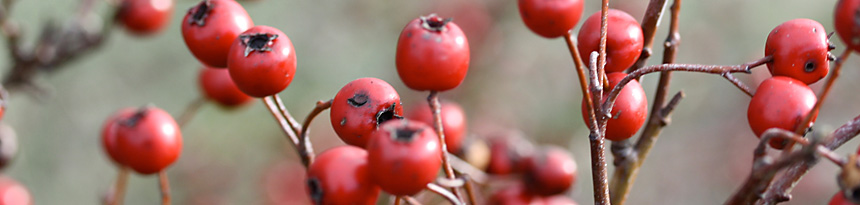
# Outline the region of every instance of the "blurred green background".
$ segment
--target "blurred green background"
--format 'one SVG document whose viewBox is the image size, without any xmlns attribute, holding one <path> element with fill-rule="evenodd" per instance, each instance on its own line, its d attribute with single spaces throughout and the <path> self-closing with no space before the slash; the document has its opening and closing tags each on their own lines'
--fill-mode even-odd
<svg viewBox="0 0 860 205">
<path fill-rule="evenodd" d="M 408 90 L 398 78 L 394 66 L 395 47 L 399 33 L 407 22 L 421 15 L 436 13 L 444 17 L 452 16 L 466 33 L 472 48 L 472 65 L 465 81 L 458 89 L 442 94 L 443 98 L 459 102 L 466 110 L 471 133 L 481 136 L 504 130 L 520 129 L 536 142 L 570 147 L 580 171 L 575 187 L 568 193 L 580 204 L 590 204 L 592 199 L 587 134 L 580 113 L 580 95 L 572 61 L 563 40 L 542 38 L 528 30 L 520 20 L 515 0 L 447 0 L 433 1 L 331 0 L 309 1 L 258 0 L 242 2 L 256 24 L 276 27 L 286 33 L 295 45 L 299 65 L 295 80 L 281 95 L 295 117 L 302 119 L 318 100 L 331 99 L 341 86 L 356 78 L 375 77 L 388 81 L 400 92 L 406 109 L 425 98 L 427 93 Z M 37 78 L 37 82 L 49 89 L 46 94 L 14 92 L 4 121 L 17 129 L 20 146 L 19 158 L 4 172 L 27 186 L 38 204 L 97 204 L 118 173 L 100 147 L 99 132 L 106 117 L 120 108 L 153 103 L 177 117 L 190 102 L 200 96 L 196 78 L 201 65 L 190 55 L 181 38 L 179 23 L 187 10 L 198 0 L 176 0 L 170 27 L 156 36 L 142 37 L 130 35 L 119 27 L 98 50 L 58 71 Z M 672 124 L 666 128 L 640 173 L 629 200 L 633 204 L 721 204 L 739 185 L 749 173 L 753 148 L 757 142 L 746 121 L 746 108 L 750 98 L 718 76 L 694 73 L 675 73 L 671 91 L 683 90 L 687 95 L 675 112 Z M 226 110 L 207 103 L 183 130 L 185 144 L 181 158 L 169 169 L 175 204 L 263 204 L 272 202 L 271 195 L 298 200 L 289 203 L 305 203 L 300 189 L 272 189 L 267 187 L 301 183 L 295 156 L 272 117 L 258 101 L 250 106 L 235 110 Z M 762 57 L 765 38 L 772 28 L 785 21 L 796 18 L 809 18 L 821 22 L 828 31 L 833 31 L 832 16 L 835 0 L 759 0 L 688 1 L 682 4 L 680 31 L 683 36 L 677 63 L 738 64 Z M 843 75 L 819 116 L 815 129 L 826 134 L 860 113 L 859 76 L 860 58 L 854 57 L 846 64 Z M 11 14 L 24 28 L 26 45 L 31 45 L 42 24 L 51 20 L 71 18 L 76 10 L 79 0 L 18 0 Z M 837 167 L 829 163 L 821 163 L 793 191 L 792 204 L 824 204 L 838 190 L 835 180 Z M 132 175 L 126 195 L 126 204 L 156 204 L 160 201 L 156 177 Z M 317 152 L 342 144 L 332 132 L 326 111 L 314 122 L 312 137 Z M 648 0 L 613 0 L 610 6 L 626 11 L 641 21 Z M 769 76 L 765 68 L 758 68 L 750 75 L 736 75 L 753 88 Z M 656 36 L 655 55 L 649 63 L 659 62 L 668 23 L 667 16 Z M 649 96 L 653 94 L 657 76 L 643 77 L 642 83 Z M 587 0 L 582 19 L 599 10 L 599 1 Z M 854 153 L 859 140 L 854 140 L 837 151 L 842 154 Z M 7 70 L 11 62 L 7 50 L 0 50 L 0 62 Z M 291 162 L 286 171 L 272 168 L 285 161 Z M 108 13 L 110 8 L 98 0 L 100 14 Z M 834 37 L 837 54 L 843 50 L 842 43 Z M 817 93 L 823 82 L 812 86 Z"/>
</svg>

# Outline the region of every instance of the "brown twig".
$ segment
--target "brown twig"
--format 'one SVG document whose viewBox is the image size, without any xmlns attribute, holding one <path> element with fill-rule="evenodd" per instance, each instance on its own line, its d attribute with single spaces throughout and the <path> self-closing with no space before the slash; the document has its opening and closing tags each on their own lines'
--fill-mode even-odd
<svg viewBox="0 0 860 205">
<path fill-rule="evenodd" d="M 769 157 L 765 155 L 756 156 L 754 160 L 754 164 L 750 174 L 741 187 L 725 204 L 732 205 L 739 205 L 752 204 L 758 200 L 763 194 L 767 190 L 768 186 L 775 176 L 779 171 L 792 165 L 798 162 L 812 162 L 817 160 L 817 144 L 813 143 L 812 146 L 805 146 L 801 151 L 782 156 L 775 162 Z M 764 133 L 759 145 L 759 147 L 766 147 L 769 139 L 776 135 L 783 135 L 786 133 L 772 132 L 773 128 L 768 132 Z M 786 132 L 790 134 L 794 133 Z"/>
<path fill-rule="evenodd" d="M 291 144 L 299 153 L 300 151 L 299 140 L 296 134 L 291 127 L 283 115 L 281 114 L 273 96 L 263 97 L 262 99 L 269 111 L 276 120 L 280 126 L 282 130 L 286 135 Z M 305 161 L 303 157 L 303 164 L 306 168 L 310 165 L 305 163 Z"/>
<path fill-rule="evenodd" d="M 648 5 L 644 16 L 641 25 L 642 30 L 644 39 L 643 44 L 643 48 L 639 58 L 637 60 L 632 67 L 628 68 L 628 72 L 632 72 L 639 68 L 643 67 L 646 63 L 648 59 L 652 54 L 652 48 L 657 29 L 658 24 L 663 15 L 663 11 L 667 0 L 651 0 Z M 676 1 L 676 5 L 678 4 Z"/>
<path fill-rule="evenodd" d="M 327 101 L 317 101 L 316 105 L 312 111 L 307 115 L 303 123 L 300 131 L 299 144 L 303 149 L 300 153 L 302 156 L 302 160 L 307 161 L 307 165 L 313 162 L 315 157 L 312 144 L 309 139 L 309 127 L 314 118 L 322 112 L 330 108 L 332 104 L 332 99 Z"/>
<path fill-rule="evenodd" d="M 427 99 L 429 106 L 433 116 L 433 126 L 435 130 L 439 140 L 441 149 L 441 156 L 443 169 L 445 176 L 449 179 L 455 179 L 456 177 L 452 168 L 450 162 L 448 155 L 447 147 L 442 123 L 441 114 L 441 107 L 438 96 L 439 92 L 437 91 L 431 91 Z M 451 188 L 452 192 L 459 202 L 459 194 L 456 188 Z"/>
<path fill-rule="evenodd" d="M 274 100 L 280 113 L 286 120 L 289 124 L 291 129 L 297 134 L 300 134 L 302 129 L 302 125 L 295 120 L 295 119 L 289 112 L 285 105 L 281 99 L 278 94 L 276 94 L 271 96 Z"/>
<path fill-rule="evenodd" d="M 401 199 L 401 197 L 399 196 L 395 196 L 394 201 L 394 205 L 400 205 Z"/>
<path fill-rule="evenodd" d="M 188 104 L 184 111 L 180 115 L 177 121 L 177 125 L 178 124 L 180 128 L 184 127 L 196 114 L 200 107 L 201 107 L 208 102 L 208 100 L 202 97 L 198 97 Z"/>
<path fill-rule="evenodd" d="M 469 175 L 462 175 L 462 176 L 464 179 L 464 186 L 463 186 L 466 192 L 467 197 L 469 204 L 474 204 L 472 205 L 478 204 L 476 198 L 475 193 L 475 189 L 470 179 Z"/>
<path fill-rule="evenodd" d="M 109 205 L 116 205 L 123 204 L 123 200 L 127 183 L 129 172 L 128 168 L 124 166 L 118 166 L 119 173 L 118 171 L 117 179 L 113 188 L 112 196 L 108 202 Z"/>
<path fill-rule="evenodd" d="M 635 146 L 634 150 L 623 144 L 617 148 L 614 142 L 613 147 L 617 152 L 613 151 L 617 162 L 615 171 L 610 186 L 612 201 L 616 204 L 624 204 L 635 180 L 639 170 L 658 138 L 663 127 L 668 126 L 671 113 L 684 96 L 683 92 L 679 92 L 666 104 L 666 100 L 671 79 L 671 71 L 663 71 L 660 76 L 650 114 L 649 119 Z M 681 0 L 674 0 L 671 9 L 670 31 L 664 43 L 663 64 L 674 64 L 680 40 L 679 25 Z M 665 0 L 652 0 L 649 4 L 647 12 L 643 21 L 643 31 L 646 35 L 646 39 L 653 39 L 656 23 L 662 15 L 662 10 L 665 4 Z M 634 68 L 637 69 L 643 66 L 651 51 L 651 43 L 647 43 L 640 58 Z"/>
<path fill-rule="evenodd" d="M 166 171 L 163 170 L 158 173 L 159 177 L 159 183 L 161 192 L 162 200 L 162 205 L 171 205 L 171 201 L 169 183 L 168 177 Z"/>
<path fill-rule="evenodd" d="M 584 63 L 580 56 L 580 52 L 576 44 L 576 39 L 568 31 L 564 36 L 568 49 L 575 64 L 575 68 L 579 82 L 581 91 L 583 98 L 586 103 L 587 119 L 586 123 L 590 129 L 596 129 L 596 122 L 594 112 L 594 105 L 593 100 L 589 91 L 585 72 Z"/>
<path fill-rule="evenodd" d="M 463 204 L 457 196 L 443 187 L 433 183 L 428 183 L 426 188 L 432 192 L 436 193 L 444 198 L 452 204 L 457 205 L 461 205 Z"/>
<path fill-rule="evenodd" d="M 772 56 L 766 56 L 766 57 L 750 62 L 739 65 L 709 65 L 687 64 L 667 64 L 647 66 L 635 71 L 624 78 L 610 91 L 608 99 L 601 105 L 603 111 L 607 111 L 611 109 L 621 89 L 632 80 L 646 74 L 655 72 L 668 71 L 680 71 L 716 74 L 722 75 L 726 73 L 732 73 L 741 72 L 750 73 L 751 69 L 763 65 L 772 60 Z M 605 112 L 600 115 L 608 116 L 609 112 Z"/>
<path fill-rule="evenodd" d="M 589 127 L 589 139 L 593 186 L 595 204 L 609 204 L 608 178 L 607 167 L 605 156 L 605 144 L 604 140 L 605 122 L 603 115 L 595 116 L 596 123 L 596 127 Z M 592 99 L 596 106 L 601 98 L 603 90 L 603 82 L 599 80 L 599 74 L 596 68 L 599 54 L 598 52 L 592 52 L 590 55 L 589 77 Z M 600 112 L 595 109 L 595 113 Z M 597 110 L 599 107 L 595 107 Z"/>
<path fill-rule="evenodd" d="M 469 176 L 474 181 L 480 184 L 486 184 L 489 179 L 489 175 L 481 170 L 473 166 L 464 160 L 452 154 L 448 153 L 447 152 L 452 168 L 458 172 Z"/>
<path fill-rule="evenodd" d="M 416 205 L 421 205 L 421 203 L 417 200 L 414 198 L 410 196 L 402 196 L 401 198 L 405 201 L 406 201 L 407 204 Z"/>
</svg>

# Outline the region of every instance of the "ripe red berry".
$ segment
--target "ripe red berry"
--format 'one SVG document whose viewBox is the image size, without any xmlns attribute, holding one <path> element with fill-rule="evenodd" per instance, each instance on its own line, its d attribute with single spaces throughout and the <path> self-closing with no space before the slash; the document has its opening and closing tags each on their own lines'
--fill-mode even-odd
<svg viewBox="0 0 860 205">
<path fill-rule="evenodd" d="M 459 153 L 466 133 L 466 119 L 464 111 L 456 102 L 444 101 L 441 104 L 440 113 L 448 152 L 453 153 Z M 407 114 L 407 118 L 414 120 L 423 122 L 429 125 L 433 125 L 434 122 L 432 112 L 427 104 L 428 103 L 416 103 L 412 109 Z"/>
<path fill-rule="evenodd" d="M 856 203 L 846 198 L 843 192 L 839 191 L 841 192 L 837 192 L 831 199 L 828 204 L 829 205 L 856 205 L 859 203 Z"/>
<path fill-rule="evenodd" d="M 857 23 L 857 11 L 860 6 L 860 1 L 856 0 L 840 0 L 836 5 L 834 16 L 834 21 L 836 32 L 848 48 L 860 53 L 860 27 Z"/>
<path fill-rule="evenodd" d="M 620 10 L 611 9 L 608 11 L 607 22 L 606 58 L 605 73 L 622 72 L 634 64 L 640 56 L 644 43 L 644 39 L 641 27 L 636 19 L 625 12 Z M 599 50 L 600 36 L 601 14 L 599 11 L 589 16 L 583 24 L 577 36 L 578 43 L 578 47 L 580 51 L 580 57 L 587 62 L 591 53 Z"/>
<path fill-rule="evenodd" d="M 119 119 L 127 119 L 131 117 L 136 113 L 137 109 L 135 108 L 124 108 L 112 114 L 104 123 L 103 128 L 101 134 L 102 140 L 102 144 L 103 148 L 113 162 L 119 165 L 125 165 L 123 158 L 122 160 L 123 155 L 120 151 L 118 147 L 117 140 L 117 131 L 123 121 Z"/>
<path fill-rule="evenodd" d="M 295 50 L 289 38 L 282 32 L 276 28 L 265 26 L 255 26 L 239 35 L 235 40 L 228 55 L 228 67 L 232 78 L 241 91 L 249 95 L 255 97 L 263 97 L 276 94 L 284 90 L 291 82 L 294 77 L 297 64 Z"/>
<path fill-rule="evenodd" d="M 193 55 L 203 64 L 212 67 L 227 68 L 227 55 L 234 40 L 244 31 L 255 25 L 246 11 L 240 4 L 233 0 L 203 0 L 197 5 L 189 9 L 182 21 L 182 33 L 184 41 Z"/>
<path fill-rule="evenodd" d="M 646 95 L 641 85 L 634 79 L 624 86 L 620 92 L 610 113 L 612 115 L 607 124 L 605 138 L 614 141 L 619 141 L 627 139 L 633 136 L 642 126 L 647 118 L 647 108 L 648 104 Z M 614 88 L 623 78 L 628 75 L 618 72 L 607 74 L 610 88 Z M 582 106 L 582 112 L 584 121 L 588 121 L 585 101 L 583 99 Z M 606 90 L 601 103 L 606 100 L 609 90 Z"/>
<path fill-rule="evenodd" d="M 130 32 L 142 35 L 151 34 L 163 30 L 169 22 L 174 4 L 173 0 L 122 0 L 116 17 Z"/>
<path fill-rule="evenodd" d="M 0 176 L 0 204 L 5 205 L 28 205 L 33 204 L 33 200 L 30 193 L 26 187 L 15 180 L 6 176 Z"/>
<path fill-rule="evenodd" d="M 379 185 L 381 189 L 393 195 L 413 195 L 424 189 L 427 184 L 434 181 L 441 166 L 441 145 L 432 127 L 420 122 L 405 120 L 390 120 L 383 124 L 377 131 L 373 133 L 367 148 L 371 177 L 375 183 Z"/>
<path fill-rule="evenodd" d="M 529 192 L 543 196 L 548 196 L 560 194 L 567 190 L 572 186 L 576 179 L 577 169 L 576 163 L 567 151 L 561 148 L 552 146 L 547 146 L 534 154 L 525 158 L 522 162 L 524 169 L 525 184 Z"/>
<path fill-rule="evenodd" d="M 583 10 L 583 0 L 554 0 L 550 1 L 544 0 L 518 0 L 518 6 L 520 15 L 527 27 L 537 34 L 546 38 L 556 38 L 566 34 L 575 27 L 581 17 Z"/>
<path fill-rule="evenodd" d="M 509 186 L 501 189 L 494 192 L 489 199 L 489 204 L 506 205 L 528 205 L 541 204 L 541 198 L 530 193 L 526 189 L 523 184 L 519 183 L 514 184 Z"/>
<path fill-rule="evenodd" d="M 773 128 L 780 128 L 793 132 L 806 117 L 812 109 L 817 100 L 817 98 L 811 89 L 802 82 L 792 78 L 781 76 L 776 76 L 763 81 L 758 88 L 751 100 L 748 109 L 748 120 L 751 127 L 756 136 L 760 138 L 763 133 L 768 129 Z M 777 149 L 781 149 L 785 146 L 782 139 L 773 139 L 769 141 L 771 146 Z M 813 120 L 807 125 L 803 125 L 804 127 L 811 127 L 815 119 L 813 116 Z M 816 111 L 813 115 L 818 116 Z"/>
<path fill-rule="evenodd" d="M 444 19 L 434 14 L 430 14 L 413 20 L 407 24 L 401 33 L 397 44 L 396 65 L 399 76 L 406 86 L 415 90 L 445 91 L 457 87 L 464 79 L 468 70 L 470 57 L 468 41 L 460 28 L 449 19 Z"/>
<path fill-rule="evenodd" d="M 226 107 L 235 107 L 249 103 L 253 98 L 242 92 L 235 84 L 230 76 L 228 69 L 222 69 L 207 67 L 201 69 L 198 80 L 201 90 L 206 98 Z"/>
<path fill-rule="evenodd" d="M 403 111 L 399 96 L 392 86 L 382 80 L 374 78 L 361 78 L 352 81 L 347 84 L 337 93 L 332 102 L 330 113 L 330 118 L 332 126 L 337 134 L 345 143 L 363 148 L 366 147 L 372 132 L 376 130 L 383 122 L 393 119 L 401 118 Z"/>
<path fill-rule="evenodd" d="M 307 184 L 310 195 L 315 204 L 375 204 L 380 191 L 380 188 L 370 180 L 368 164 L 368 152 L 361 148 L 347 145 L 343 146 L 335 147 L 321 153 L 309 167 Z"/>
<path fill-rule="evenodd" d="M 773 56 L 773 60 L 766 64 L 773 76 L 787 76 L 801 81 L 807 84 L 812 84 L 825 77 L 829 70 L 829 44 L 826 33 L 822 25 L 814 20 L 806 19 L 794 19 L 781 24 L 773 29 L 768 36 L 766 41 L 765 52 L 765 56 Z"/>
<path fill-rule="evenodd" d="M 489 139 L 490 157 L 486 170 L 489 174 L 503 175 L 521 172 L 523 168 L 519 166 L 523 158 L 530 153 L 533 152 L 533 145 L 518 132 L 512 132 Z"/>
<path fill-rule="evenodd" d="M 118 116 L 115 120 L 117 124 L 113 131 L 116 135 L 116 150 L 120 156 L 116 157 L 125 165 L 139 173 L 144 174 L 150 174 L 158 172 L 162 170 L 171 164 L 178 158 L 181 151 L 182 143 L 181 133 L 179 127 L 173 118 L 167 112 L 155 107 L 147 106 L 135 110 L 133 114 L 127 115 L 126 110 L 122 110 L 118 112 Z M 109 135 L 111 131 L 107 131 Z"/>
</svg>

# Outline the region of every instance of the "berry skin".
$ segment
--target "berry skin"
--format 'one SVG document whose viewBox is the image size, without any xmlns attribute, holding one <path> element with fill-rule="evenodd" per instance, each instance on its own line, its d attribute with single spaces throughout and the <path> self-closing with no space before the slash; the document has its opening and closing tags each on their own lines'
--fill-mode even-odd
<svg viewBox="0 0 860 205">
<path fill-rule="evenodd" d="M 255 26 L 242 33 L 235 40 L 228 55 L 228 69 L 233 80 L 241 91 L 249 95 L 255 97 L 263 97 L 276 94 L 286 89 L 293 79 L 296 69 L 297 64 L 295 50 L 289 38 L 282 32 L 276 28 L 265 26 Z"/>
<path fill-rule="evenodd" d="M 625 12 L 620 10 L 611 9 L 608 11 L 607 22 L 606 60 L 605 73 L 616 72 L 622 72 L 635 63 L 639 58 L 644 45 L 644 39 L 641 27 L 637 21 L 631 16 Z M 591 53 L 599 50 L 601 15 L 599 11 L 589 16 L 583 24 L 577 36 L 580 57 L 588 63 Z"/>
<path fill-rule="evenodd" d="M 33 200 L 30 193 L 26 187 L 15 180 L 6 176 L 0 176 L 0 205 L 28 205 L 33 204 Z"/>
<path fill-rule="evenodd" d="M 368 152 L 361 148 L 347 145 L 333 148 L 321 153 L 309 167 L 307 184 L 310 195 L 315 204 L 375 204 L 380 191 L 380 188 L 371 181 L 369 176 L 368 159 Z"/>
<path fill-rule="evenodd" d="M 825 77 L 829 70 L 829 62 L 828 58 L 830 50 L 826 32 L 821 24 L 813 20 L 807 19 L 794 19 L 781 24 L 773 29 L 768 36 L 766 41 L 765 52 L 765 56 L 773 56 L 773 60 L 766 64 L 773 76 L 786 76 L 794 78 L 808 84 L 812 84 Z"/>
<path fill-rule="evenodd" d="M 548 38 L 556 38 L 565 35 L 573 29 L 580 19 L 583 12 L 583 0 L 518 0 L 518 8 L 523 21 L 529 29 L 541 36 Z"/>
<path fill-rule="evenodd" d="M 122 0 L 119 10 L 116 17 L 130 32 L 141 35 L 145 35 L 155 33 L 164 29 L 169 22 L 174 5 L 173 0 Z"/>
<path fill-rule="evenodd" d="M 453 153 L 459 153 L 466 131 L 466 119 L 465 114 L 461 106 L 456 103 L 447 101 L 443 101 L 441 104 L 440 113 L 448 152 Z M 416 106 L 407 113 L 407 118 L 414 120 L 423 122 L 429 125 L 433 125 L 433 119 L 432 112 L 427 104 L 428 103 L 417 103 Z"/>
<path fill-rule="evenodd" d="M 399 38 L 396 51 L 396 65 L 399 76 L 406 86 L 414 90 L 422 91 L 426 90 L 437 91 L 446 91 L 457 87 L 464 79 L 467 73 L 470 59 L 469 46 L 466 37 L 458 26 L 449 19 L 444 19 L 433 14 L 412 20 L 406 25 Z"/>
<path fill-rule="evenodd" d="M 123 155 L 119 150 L 117 142 L 117 131 L 120 126 L 122 119 L 129 119 L 137 112 L 137 108 L 124 108 L 112 114 L 104 123 L 101 135 L 102 137 L 102 145 L 105 151 L 113 162 L 119 165 L 126 165 L 123 159 Z"/>
<path fill-rule="evenodd" d="M 242 32 L 254 26 L 254 24 L 246 11 L 240 4 L 233 0 L 203 0 L 197 5 L 189 9 L 182 21 L 182 35 L 185 42 L 192 54 L 202 63 L 210 67 L 227 68 L 227 56 L 233 42 Z"/>
<path fill-rule="evenodd" d="M 519 183 L 514 184 L 509 186 L 501 189 L 494 192 L 489 199 L 489 204 L 508 205 L 532 205 L 541 204 L 541 198 L 532 194 L 527 191 L 523 184 Z"/>
<path fill-rule="evenodd" d="M 390 84 L 384 81 L 376 78 L 361 78 L 351 81 L 346 85 L 337 93 L 332 102 L 330 113 L 330 118 L 332 126 L 337 134 L 345 143 L 363 148 L 366 147 L 372 132 L 376 130 L 382 123 L 388 120 L 401 118 L 403 111 L 399 95 Z"/>
<path fill-rule="evenodd" d="M 624 86 L 620 92 L 610 113 L 613 116 L 608 120 L 605 137 L 610 140 L 615 141 L 619 141 L 627 139 L 633 136 L 642 126 L 647 118 L 648 106 L 647 98 L 643 89 L 636 79 L 634 79 Z M 610 88 L 614 88 L 623 78 L 628 75 L 618 72 L 607 74 Z M 587 121 L 587 110 L 585 101 L 583 99 L 582 106 L 583 121 Z M 605 101 L 610 91 L 606 90 L 601 103 Z"/>
<path fill-rule="evenodd" d="M 209 67 L 205 67 L 201 69 L 198 80 L 201 90 L 207 99 L 209 99 L 225 107 L 236 107 L 247 104 L 254 99 L 242 92 L 235 84 L 230 76 L 228 69 L 222 69 Z"/>
<path fill-rule="evenodd" d="M 526 158 L 522 162 L 524 169 L 525 184 L 529 192 L 543 196 L 548 196 L 560 194 L 569 189 L 576 180 L 577 168 L 576 163 L 567 151 L 559 147 L 549 146 Z"/>
<path fill-rule="evenodd" d="M 779 128 L 793 132 L 801 121 L 809 114 L 817 100 L 817 98 L 811 89 L 802 82 L 792 78 L 781 76 L 776 76 L 763 81 L 758 88 L 751 100 L 748 109 L 748 120 L 752 129 L 756 136 L 760 138 L 762 134 L 768 129 L 773 128 Z M 782 139 L 772 139 L 768 144 L 777 149 L 781 149 L 785 146 Z M 806 127 L 811 127 L 816 118 L 814 116 L 813 119 Z M 817 112 L 813 114 L 817 116 Z"/>
<path fill-rule="evenodd" d="M 437 136 L 434 132 L 432 127 L 420 122 L 405 120 L 390 120 L 381 125 L 377 131 L 373 133 L 367 148 L 371 178 L 383 190 L 393 195 L 412 195 L 416 194 L 425 188 L 427 184 L 434 181 L 441 166 L 441 146 Z"/>
<path fill-rule="evenodd" d="M 174 162 L 179 156 L 182 146 L 182 142 L 181 133 L 179 127 L 173 118 L 166 112 L 158 108 L 148 106 L 135 110 L 131 116 L 124 116 L 125 110 L 120 110 L 120 116 L 115 119 L 117 124 L 115 130 L 116 138 L 115 142 L 121 163 L 142 174 L 151 174 L 159 172 Z"/>
<path fill-rule="evenodd" d="M 856 205 L 859 203 L 855 203 L 845 197 L 844 193 L 840 191 L 841 192 L 837 192 L 831 199 L 828 204 L 829 205 Z"/>
<path fill-rule="evenodd" d="M 856 18 L 858 7 L 860 7 L 860 1 L 856 0 L 839 0 L 836 6 L 834 14 L 834 21 L 836 32 L 849 49 L 852 49 L 857 52 L 860 52 L 860 27 L 856 22 Z"/>
</svg>

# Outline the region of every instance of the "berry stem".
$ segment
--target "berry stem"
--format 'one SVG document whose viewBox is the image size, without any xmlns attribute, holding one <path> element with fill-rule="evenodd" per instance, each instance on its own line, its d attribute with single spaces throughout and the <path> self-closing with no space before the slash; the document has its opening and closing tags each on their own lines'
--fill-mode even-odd
<svg viewBox="0 0 860 205">
<path fill-rule="evenodd" d="M 177 121 L 178 126 L 181 128 L 185 126 L 196 114 L 200 107 L 201 107 L 209 101 L 202 97 L 198 97 L 188 104 L 185 109 L 179 117 Z"/>
<path fill-rule="evenodd" d="M 460 158 L 453 154 L 447 153 L 448 156 L 453 169 L 460 173 L 465 174 L 463 175 L 468 175 L 471 180 L 479 184 L 486 184 L 489 179 L 489 175 L 481 170 L 473 166 L 464 160 Z"/>
<path fill-rule="evenodd" d="M 410 196 L 402 196 L 400 197 L 408 203 L 406 204 L 415 205 L 421 205 L 421 203 L 417 200 L 414 198 Z"/>
<path fill-rule="evenodd" d="M 447 200 L 452 204 L 455 205 L 461 205 L 463 204 L 459 199 L 453 192 L 449 191 L 443 187 L 433 183 L 428 183 L 426 188 L 431 191 L 441 196 Z"/>
<path fill-rule="evenodd" d="M 279 111 L 278 107 L 274 99 L 273 100 L 274 96 L 269 96 L 262 98 L 264 103 L 272 115 L 276 120 L 280 126 L 290 142 L 294 149 L 296 149 L 300 156 L 305 156 L 300 152 L 299 140 L 295 132 L 291 128 L 291 127 L 283 115 Z M 303 157 L 302 158 L 303 165 L 307 168 L 309 166 L 309 162 Z"/>
<path fill-rule="evenodd" d="M 448 154 L 442 122 L 441 115 L 441 107 L 438 96 L 439 92 L 437 91 L 431 91 L 427 99 L 431 111 L 433 116 L 433 126 L 435 130 L 439 140 L 441 149 L 441 154 L 442 164 L 446 178 L 450 179 L 452 180 L 456 178 L 455 174 L 450 164 Z M 459 194 L 456 188 L 452 187 L 451 189 L 453 194 L 459 203 Z"/>
<path fill-rule="evenodd" d="M 171 203 L 170 190 L 169 186 L 169 182 L 167 174 L 165 170 L 162 170 L 158 172 L 159 178 L 159 185 L 161 193 L 162 199 L 162 205 L 170 205 Z"/>
<path fill-rule="evenodd" d="M 401 199 L 401 197 L 399 196 L 395 196 L 394 203 L 394 205 L 400 205 Z"/>
<path fill-rule="evenodd" d="M 299 153 L 306 155 L 307 160 L 309 164 L 313 162 L 315 157 L 312 144 L 309 138 L 309 127 L 314 118 L 322 112 L 330 108 L 332 104 L 333 99 L 326 101 L 320 101 L 316 102 L 316 106 L 314 108 L 306 117 L 302 125 L 300 133 L 299 141 L 299 145 L 303 146 L 305 151 L 303 153 Z"/>
<path fill-rule="evenodd" d="M 632 72 L 644 66 L 653 53 L 652 48 L 657 29 L 658 24 L 663 15 L 667 0 L 651 0 L 648 5 L 641 24 L 643 35 L 643 47 L 640 56 L 634 64 L 628 69 L 628 73 Z M 677 0 L 674 5 L 678 5 Z M 673 6 L 673 12 L 676 10 Z"/>
<path fill-rule="evenodd" d="M 606 124 L 608 119 L 605 115 L 595 116 L 598 130 L 591 129 L 591 132 L 589 136 L 591 156 L 593 181 L 593 187 L 595 204 L 604 205 L 611 205 L 608 184 L 608 176 L 607 165 L 605 157 L 605 136 Z M 600 39 L 596 65 L 596 73 L 591 75 L 597 75 L 597 84 L 592 83 L 592 89 L 598 90 L 592 100 L 594 105 L 598 104 L 602 98 L 603 91 L 602 87 L 606 85 L 599 85 L 606 81 L 605 73 L 606 55 L 607 27 L 608 23 L 607 18 L 609 10 L 609 0 L 602 0 L 601 11 Z M 595 113 L 597 113 L 597 107 L 595 107 Z M 592 58 L 594 58 L 594 54 L 591 54 Z"/>
<path fill-rule="evenodd" d="M 818 113 L 825 100 L 829 95 L 836 80 L 839 76 L 841 72 L 842 65 L 844 62 L 850 56 L 852 49 L 846 49 L 837 59 L 837 61 L 831 75 L 830 75 L 825 83 L 823 90 L 817 97 L 817 101 L 813 107 L 801 123 L 795 128 L 794 132 L 799 135 L 804 135 L 807 129 L 806 125 L 810 123 L 815 115 L 814 113 Z M 794 142 L 790 140 L 783 151 L 783 154 L 787 154 L 791 152 Z"/>
<path fill-rule="evenodd" d="M 580 52 L 576 44 L 576 40 L 569 31 L 568 33 L 565 33 L 564 38 L 567 44 L 568 49 L 575 64 L 575 69 L 577 73 L 582 95 L 587 107 L 587 124 L 590 129 L 596 129 L 596 124 L 594 112 L 594 107 L 593 100 L 589 91 L 585 72 L 584 63 L 580 56 Z"/>
<path fill-rule="evenodd" d="M 279 111 L 289 124 L 291 129 L 296 133 L 300 133 L 301 131 L 301 124 L 296 121 L 294 117 L 291 116 L 285 105 L 279 96 L 279 95 L 276 94 L 272 96 L 272 97 L 277 105 L 277 107 Z"/>
<path fill-rule="evenodd" d="M 125 191 L 129 173 L 129 171 L 127 167 L 120 165 L 118 168 L 119 171 L 117 177 L 116 183 L 113 188 L 113 195 L 107 204 L 111 205 L 115 205 L 122 204 Z"/>
</svg>

